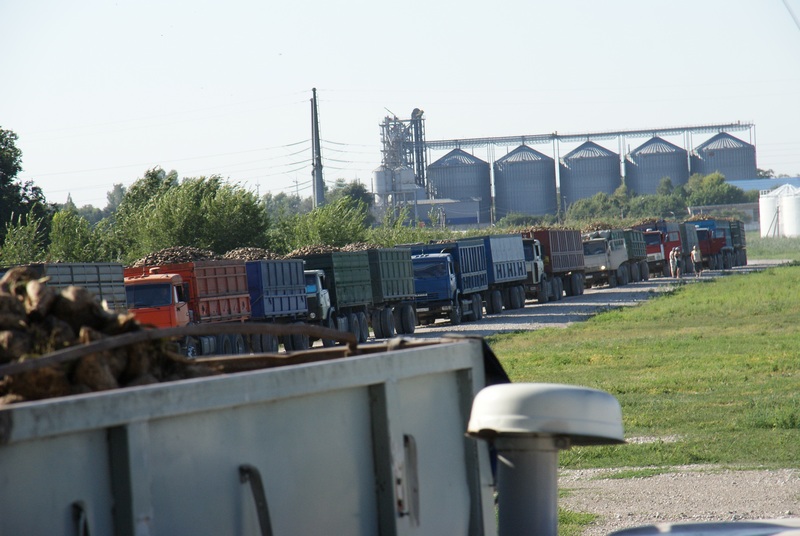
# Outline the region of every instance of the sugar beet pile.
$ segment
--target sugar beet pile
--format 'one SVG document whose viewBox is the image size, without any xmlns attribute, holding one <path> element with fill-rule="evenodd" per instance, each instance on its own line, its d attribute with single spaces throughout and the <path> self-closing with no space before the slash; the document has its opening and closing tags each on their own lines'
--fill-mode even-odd
<svg viewBox="0 0 800 536">
<path fill-rule="evenodd" d="M 104 309 L 85 288 L 72 286 L 59 291 L 47 286 L 45 279 L 39 279 L 36 273 L 25 267 L 17 267 L 8 271 L 0 281 L 0 365 L 16 361 L 31 360 L 61 349 L 143 329 L 130 314 L 118 314 Z M 0 404 L 39 399 L 169 381 L 212 374 L 213 370 L 204 366 L 194 364 L 170 352 L 162 340 L 138 343 L 111 350 L 94 353 L 72 361 L 4 377 L 0 381 Z"/>
</svg>

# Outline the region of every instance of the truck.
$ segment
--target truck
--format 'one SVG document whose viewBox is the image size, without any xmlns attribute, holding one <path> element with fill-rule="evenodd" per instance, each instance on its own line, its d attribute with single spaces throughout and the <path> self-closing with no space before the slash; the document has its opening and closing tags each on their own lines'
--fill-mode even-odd
<svg viewBox="0 0 800 536">
<path fill-rule="evenodd" d="M 714 256 L 708 260 L 713 263 L 717 269 L 729 269 L 736 266 L 746 265 L 746 246 L 743 222 L 738 220 L 716 219 L 706 219 L 689 221 L 697 227 L 699 238 L 714 245 L 707 247 L 710 257 L 713 249 Z M 722 238 L 725 244 L 720 246 Z"/>
<path fill-rule="evenodd" d="M 564 292 L 568 297 L 583 294 L 585 277 L 584 251 L 580 231 L 571 229 L 543 229 L 525 231 L 521 233 L 526 260 L 527 276 L 525 287 L 526 298 L 543 303 L 561 298 Z"/>
<path fill-rule="evenodd" d="M 484 297 L 485 305 L 487 314 L 500 314 L 503 309 L 510 310 L 520 309 L 525 306 L 525 294 L 524 285 L 527 278 L 527 272 L 524 248 L 522 238 L 519 234 L 502 234 L 498 235 L 490 235 L 483 237 L 486 255 L 486 261 L 488 276 L 488 287 Z"/>
<path fill-rule="evenodd" d="M 633 227 L 642 231 L 644 236 L 647 256 L 647 262 L 650 275 L 662 275 L 668 278 L 671 274 L 669 260 L 669 255 L 673 248 L 681 246 L 679 223 L 662 220 L 658 220 L 641 224 Z"/>
<path fill-rule="evenodd" d="M 649 279 L 649 266 L 647 262 L 647 255 L 645 239 L 642 231 L 637 229 L 624 229 L 624 234 L 626 249 L 628 253 L 629 261 L 627 265 L 629 272 L 629 281 L 636 282 Z"/>
<path fill-rule="evenodd" d="M 459 324 L 464 319 L 475 321 L 482 319 L 484 294 L 489 290 L 489 278 L 485 243 L 483 239 L 471 238 L 441 243 L 417 244 L 401 246 L 411 248 L 418 320 L 423 325 L 433 323 L 438 318 L 446 318 L 453 324 Z"/>
<path fill-rule="evenodd" d="M 250 322 L 281 323 L 282 324 L 304 322 L 309 318 L 308 298 L 304 270 L 304 262 L 293 259 L 271 259 L 263 260 L 245 261 L 246 273 L 251 311 Z M 310 345 L 309 339 L 301 334 L 286 335 L 280 340 L 272 334 L 254 334 L 249 337 L 251 350 L 256 353 L 262 352 L 277 352 L 279 343 L 283 343 L 285 350 L 289 351 L 305 349 Z M 328 341 L 322 340 L 327 345 L 333 345 Z"/>
<path fill-rule="evenodd" d="M 308 322 L 354 334 L 360 342 L 365 342 L 369 336 L 369 313 L 374 303 L 370 265 L 367 251 L 335 251 L 306 255 L 299 258 L 305 262 L 305 275 L 309 304 L 309 315 Z"/>
<path fill-rule="evenodd" d="M 47 285 L 56 289 L 61 289 L 71 286 L 79 286 L 85 288 L 94 295 L 96 299 L 111 311 L 126 312 L 128 307 L 122 264 L 116 263 L 37 263 L 24 265 L 34 272 L 40 278 L 47 278 Z M 0 267 L 0 278 L 9 269 Z"/>
<path fill-rule="evenodd" d="M 371 276 L 373 304 L 370 309 L 370 322 L 376 339 L 391 338 L 398 334 L 409 335 L 414 333 L 417 325 L 413 261 L 410 248 L 375 248 L 367 250 Z"/>
<path fill-rule="evenodd" d="M 205 324 L 243 322 L 251 319 L 251 305 L 245 260 L 207 260 L 149 266 L 124 268 L 124 282 L 129 309 L 140 323 L 159 328 L 186 326 L 190 324 Z M 242 335 L 217 334 L 198 337 L 186 336 L 177 342 L 180 354 L 192 357 L 220 354 L 241 354 L 247 352 L 248 348 Z"/>
<path fill-rule="evenodd" d="M 607 284 L 612 287 L 619 285 L 626 285 L 630 280 L 630 275 L 628 253 L 626 248 L 624 232 L 620 228 L 587 232 L 582 235 L 585 264 L 585 288 Z"/>
<path fill-rule="evenodd" d="M 702 254 L 702 263 L 704 268 L 711 270 L 720 270 L 725 268 L 725 262 L 733 252 L 732 248 L 727 246 L 726 239 L 722 230 L 710 227 L 704 227 L 697 225 L 697 222 L 687 222 L 687 225 L 692 225 L 696 228 L 696 232 L 698 241 L 698 247 Z"/>
</svg>

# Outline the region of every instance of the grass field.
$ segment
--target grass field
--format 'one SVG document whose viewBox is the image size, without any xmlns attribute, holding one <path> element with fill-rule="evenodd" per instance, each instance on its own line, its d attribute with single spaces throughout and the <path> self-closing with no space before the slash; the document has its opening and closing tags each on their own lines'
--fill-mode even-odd
<svg viewBox="0 0 800 536">
<path fill-rule="evenodd" d="M 561 453 L 562 467 L 644 467 L 707 463 L 752 467 L 800 467 L 800 266 L 788 266 L 748 275 L 731 275 L 711 281 L 680 286 L 667 295 L 656 297 L 639 306 L 610 311 L 565 329 L 554 328 L 489 337 L 489 342 L 514 382 L 546 382 L 582 385 L 609 391 L 621 402 L 626 438 L 645 438 L 622 446 L 575 448 Z"/>
<path fill-rule="evenodd" d="M 787 259 L 800 261 L 800 238 L 762 238 L 756 233 L 748 233 L 746 238 L 747 242 L 748 257 L 751 259 Z"/>
</svg>

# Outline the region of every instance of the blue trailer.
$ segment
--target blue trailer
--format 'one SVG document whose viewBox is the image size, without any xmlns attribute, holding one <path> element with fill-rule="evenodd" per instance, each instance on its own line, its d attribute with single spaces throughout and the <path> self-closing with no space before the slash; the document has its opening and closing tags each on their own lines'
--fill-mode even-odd
<svg viewBox="0 0 800 536">
<path fill-rule="evenodd" d="M 287 260 L 259 260 L 246 262 L 247 281 L 251 307 L 250 322 L 294 323 L 307 320 L 309 314 L 303 261 L 299 259 L 289 259 Z M 278 339 L 270 334 L 252 335 L 250 341 L 253 352 L 275 352 L 278 348 Z M 304 349 L 309 347 L 308 337 L 300 335 L 286 335 L 281 341 L 287 351 Z"/>
<path fill-rule="evenodd" d="M 483 293 L 489 289 L 489 278 L 485 242 L 481 239 L 465 239 L 451 242 L 428 244 L 418 244 L 407 246 L 411 249 L 414 274 L 418 321 L 422 324 L 429 324 L 441 317 L 448 318 L 452 324 L 459 324 L 463 319 L 479 320 L 483 313 Z"/>
<path fill-rule="evenodd" d="M 488 276 L 488 288 L 485 295 L 486 309 L 487 314 L 499 314 L 504 308 L 508 310 L 522 308 L 525 304 L 525 292 L 524 285 L 527 278 L 527 270 L 523 240 L 521 234 L 508 234 L 506 235 L 490 235 L 482 238 L 485 246 Z"/>
</svg>

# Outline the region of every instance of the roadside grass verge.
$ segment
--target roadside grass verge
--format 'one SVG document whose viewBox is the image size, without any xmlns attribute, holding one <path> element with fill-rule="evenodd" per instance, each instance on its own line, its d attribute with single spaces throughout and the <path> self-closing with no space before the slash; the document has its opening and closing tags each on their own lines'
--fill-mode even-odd
<svg viewBox="0 0 800 536">
<path fill-rule="evenodd" d="M 747 242 L 747 251 L 749 259 L 787 259 L 796 261 L 800 261 L 800 238 L 796 237 L 790 237 L 762 238 L 755 233 L 748 233 L 746 238 Z"/>
<path fill-rule="evenodd" d="M 656 297 L 638 306 L 611 310 L 565 329 L 550 328 L 528 332 L 490 336 L 488 341 L 514 382 L 543 382 L 581 385 L 608 391 L 621 402 L 626 437 L 645 436 L 656 439 L 646 443 L 571 449 L 560 453 L 561 466 L 569 468 L 608 467 L 644 467 L 701 464 L 721 464 L 778 467 L 800 467 L 800 266 L 787 266 L 747 275 L 729 275 L 707 283 L 683 285 L 668 295 Z"/>
</svg>

